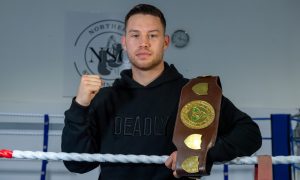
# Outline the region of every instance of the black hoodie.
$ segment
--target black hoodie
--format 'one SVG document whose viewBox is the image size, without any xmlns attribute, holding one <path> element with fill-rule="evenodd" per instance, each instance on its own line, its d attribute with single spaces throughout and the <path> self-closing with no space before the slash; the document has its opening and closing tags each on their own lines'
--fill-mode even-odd
<svg viewBox="0 0 300 180">
<path fill-rule="evenodd" d="M 92 101 L 90 107 L 82 107 L 73 100 L 70 109 L 65 112 L 65 126 L 63 130 L 62 141 L 62 151 L 67 152 L 90 153 L 98 153 L 148 155 L 169 155 L 176 149 L 172 142 L 173 133 L 181 89 L 188 81 L 177 71 L 173 65 L 169 66 L 166 62 L 163 73 L 156 79 L 145 87 L 141 85 L 132 79 L 132 74 L 131 70 L 124 70 L 121 74 L 121 79 L 117 79 L 114 83 L 112 87 L 102 88 Z M 252 121 L 250 117 L 240 111 L 227 99 L 223 96 L 222 100 L 219 129 L 216 145 L 209 152 L 207 158 L 207 167 L 210 171 L 213 162 L 230 160 L 238 156 L 246 156 L 251 154 L 257 150 L 261 144 L 261 137 L 260 132 L 256 124 Z M 172 174 L 172 171 L 166 168 L 164 164 L 158 165 L 112 163 L 101 163 L 101 171 L 99 179 L 110 180 L 130 179 L 131 180 L 154 180 L 175 179 Z M 64 161 L 65 165 L 71 172 L 83 173 L 87 172 L 99 166 L 99 163 L 77 162 L 70 162 Z"/>
</svg>

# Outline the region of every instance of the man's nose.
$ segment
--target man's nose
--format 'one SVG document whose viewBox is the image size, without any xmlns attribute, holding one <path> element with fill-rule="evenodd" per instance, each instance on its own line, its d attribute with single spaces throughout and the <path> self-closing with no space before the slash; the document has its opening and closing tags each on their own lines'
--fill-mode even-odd
<svg viewBox="0 0 300 180">
<path fill-rule="evenodd" d="M 149 38 L 148 36 L 143 36 L 142 38 L 141 36 L 140 45 L 142 47 L 150 47 L 150 43 Z"/>
</svg>

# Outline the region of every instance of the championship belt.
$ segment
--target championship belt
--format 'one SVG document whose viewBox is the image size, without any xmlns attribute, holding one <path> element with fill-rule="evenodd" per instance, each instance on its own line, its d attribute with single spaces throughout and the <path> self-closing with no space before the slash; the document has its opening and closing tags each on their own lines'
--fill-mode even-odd
<svg viewBox="0 0 300 180">
<path fill-rule="evenodd" d="M 189 81 L 182 89 L 181 94 L 173 137 L 173 142 L 177 148 L 176 173 L 180 176 L 200 177 L 198 176 L 208 175 L 206 168 L 206 159 L 208 150 L 214 146 L 217 134 L 219 119 L 220 106 L 222 97 L 222 92 L 219 77 L 209 76 L 204 77 L 198 77 Z"/>
</svg>

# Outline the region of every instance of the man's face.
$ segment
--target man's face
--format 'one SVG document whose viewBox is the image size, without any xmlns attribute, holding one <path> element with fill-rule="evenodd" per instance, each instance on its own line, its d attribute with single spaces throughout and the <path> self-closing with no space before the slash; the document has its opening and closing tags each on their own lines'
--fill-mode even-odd
<svg viewBox="0 0 300 180">
<path fill-rule="evenodd" d="M 158 66 L 163 64 L 163 60 L 164 50 L 168 47 L 169 41 L 169 37 L 165 36 L 163 26 L 159 18 L 155 16 L 141 14 L 137 14 L 130 17 L 127 23 L 127 26 L 125 34 L 122 38 L 122 43 L 124 48 L 127 52 L 128 56 L 133 68 L 140 70 L 150 70 Z"/>
</svg>

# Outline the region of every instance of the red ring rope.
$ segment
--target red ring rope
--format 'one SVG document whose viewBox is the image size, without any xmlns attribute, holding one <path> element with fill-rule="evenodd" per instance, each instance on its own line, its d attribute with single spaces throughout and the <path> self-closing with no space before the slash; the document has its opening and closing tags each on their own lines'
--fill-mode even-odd
<svg viewBox="0 0 300 180">
<path fill-rule="evenodd" d="M 13 157 L 12 153 L 13 155 L 13 151 L 5 149 L 1 149 L 3 150 L 0 150 L 0 158 L 12 158 Z"/>
</svg>

